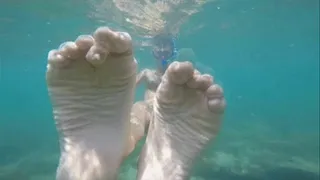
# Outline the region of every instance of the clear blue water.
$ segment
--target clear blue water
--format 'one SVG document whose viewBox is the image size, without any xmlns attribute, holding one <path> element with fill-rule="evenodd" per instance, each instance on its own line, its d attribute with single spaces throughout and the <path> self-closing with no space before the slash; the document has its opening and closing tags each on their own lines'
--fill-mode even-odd
<svg viewBox="0 0 320 180">
<path fill-rule="evenodd" d="M 223 85 L 228 103 L 224 124 L 217 141 L 210 146 L 196 163 L 193 172 L 193 178 L 205 180 L 314 180 L 319 178 L 319 0 L 223 0 L 205 5 L 204 10 L 194 16 L 181 28 L 177 46 L 192 48 L 196 54 L 198 62 L 211 68 L 218 81 Z M 96 27 L 103 25 L 86 16 L 89 10 L 84 3 L 72 1 L 61 1 L 44 2 L 35 0 L 21 1 L 1 0 L 0 5 L 0 164 L 0 180 L 53 180 L 59 154 L 57 136 L 47 93 L 44 76 L 47 54 L 50 49 L 58 47 L 62 42 L 75 39 L 78 35 L 94 31 Z M 135 179 L 135 165 L 140 149 L 138 147 L 122 166 L 120 179 L 128 180 Z M 142 68 L 153 66 L 150 52 L 137 50 L 136 55 Z M 188 31 L 201 23 L 204 27 L 195 31 Z M 142 99 L 142 89 L 137 91 L 137 99 Z"/>
</svg>

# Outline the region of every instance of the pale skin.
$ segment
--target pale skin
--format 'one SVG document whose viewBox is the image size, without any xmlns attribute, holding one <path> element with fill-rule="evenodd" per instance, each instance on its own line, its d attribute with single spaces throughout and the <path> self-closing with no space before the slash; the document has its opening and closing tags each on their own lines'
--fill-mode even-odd
<svg viewBox="0 0 320 180">
<path fill-rule="evenodd" d="M 222 89 L 219 85 L 215 84 L 212 76 L 200 73 L 194 69 L 190 62 L 173 62 L 163 74 L 156 90 L 150 88 L 152 93 L 143 103 L 150 102 L 151 111 L 140 109 L 147 106 L 133 105 L 136 83 L 144 79 L 152 85 L 151 76 L 142 76 L 141 80 L 137 76 L 137 63 L 134 58 L 133 54 L 131 37 L 128 33 L 113 31 L 106 27 L 100 27 L 91 35 L 81 35 L 73 42 L 66 42 L 58 49 L 51 50 L 48 55 L 48 61 L 46 79 L 56 125 L 59 136 L 61 154 L 56 176 L 56 180 L 116 180 L 119 167 L 123 160 L 134 148 L 136 143 L 145 134 L 145 127 L 149 124 L 146 141 L 139 158 L 137 180 L 185 180 L 190 177 L 189 172 L 193 161 L 209 142 L 217 136 L 225 107 L 225 102 Z M 146 117 L 147 112 L 152 112 L 152 116 Z"/>
<path fill-rule="evenodd" d="M 132 130 L 131 132 L 132 136 L 131 137 L 131 141 L 133 145 L 131 148 L 133 150 L 136 144 L 146 133 L 146 129 L 147 129 L 152 116 L 153 108 L 153 100 L 158 86 L 159 86 L 163 72 L 157 70 L 145 69 L 144 68 L 137 76 L 136 84 L 137 86 L 141 84 L 145 85 L 146 89 L 144 95 L 144 99 L 143 101 L 139 101 L 133 104 L 132 110 L 131 113 L 131 119 L 130 119 L 132 126 L 131 125 Z"/>
<path fill-rule="evenodd" d="M 145 87 L 144 100 L 134 103 L 131 113 L 131 124 L 133 124 L 131 134 L 137 133 L 131 138 L 133 143 L 137 143 L 146 132 L 146 130 L 152 117 L 153 111 L 153 102 L 156 91 L 161 82 L 161 79 L 164 73 L 165 73 L 166 67 L 162 65 L 162 61 L 155 57 L 156 69 L 143 69 L 137 76 L 136 82 L 136 86 L 143 84 Z M 152 48 L 157 51 L 161 51 L 165 50 L 169 54 L 173 52 L 173 48 L 169 41 L 158 45 Z"/>
</svg>

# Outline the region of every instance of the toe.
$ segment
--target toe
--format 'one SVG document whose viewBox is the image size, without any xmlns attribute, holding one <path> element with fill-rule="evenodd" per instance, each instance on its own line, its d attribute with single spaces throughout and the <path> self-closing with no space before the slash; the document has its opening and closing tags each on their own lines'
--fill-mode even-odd
<svg viewBox="0 0 320 180">
<path fill-rule="evenodd" d="M 70 60 L 61 55 L 58 50 L 51 50 L 50 52 L 49 50 L 48 57 L 48 64 L 51 66 L 49 67 L 61 68 L 67 66 L 70 62 Z"/>
<path fill-rule="evenodd" d="M 199 89 L 205 91 L 213 84 L 213 77 L 211 75 L 207 74 L 203 74 L 200 79 L 200 84 Z"/>
<path fill-rule="evenodd" d="M 103 49 L 95 45 L 91 47 L 88 52 L 86 56 L 86 60 L 92 65 L 96 67 L 104 63 L 109 53 L 104 50 L 106 49 Z"/>
<path fill-rule="evenodd" d="M 219 85 L 215 84 L 213 85 L 211 85 L 207 90 L 206 95 L 208 99 L 208 108 L 211 112 L 218 113 L 223 113 L 225 109 L 226 103 L 226 102 L 223 95 L 223 90 Z"/>
<path fill-rule="evenodd" d="M 187 82 L 188 87 L 193 88 L 191 89 L 195 89 L 199 87 L 199 80 L 201 77 L 201 75 L 199 74 L 194 75 L 191 79 L 190 78 Z"/>
<path fill-rule="evenodd" d="M 60 45 L 58 50 L 51 50 L 48 54 L 48 61 L 49 65 L 53 67 L 57 67 L 62 68 L 60 67 L 65 67 L 71 63 L 69 62 L 80 59 L 84 59 L 84 57 L 87 52 L 93 44 L 93 40 L 92 37 L 83 35 L 84 36 L 79 36 L 75 42 L 70 42 L 72 41 L 65 42 Z"/>
<path fill-rule="evenodd" d="M 63 56 L 63 57 L 71 60 L 76 59 L 78 58 L 80 54 L 79 55 L 79 50 L 77 45 L 73 42 L 69 41 L 71 42 L 66 42 L 60 45 L 59 50 L 59 54 Z"/>
<path fill-rule="evenodd" d="M 209 99 L 208 102 L 208 108 L 211 112 L 216 113 L 223 113 L 225 109 L 226 103 L 224 98 L 219 99 L 217 98 L 213 99 Z"/>
<path fill-rule="evenodd" d="M 211 86 L 207 89 L 207 90 L 206 94 L 208 98 L 212 99 L 213 98 L 222 98 L 223 96 L 223 89 L 221 88 L 222 87 L 216 84 L 215 84 Z"/>
<path fill-rule="evenodd" d="M 166 72 L 167 75 L 169 80 L 176 84 L 182 85 L 192 78 L 194 73 L 193 65 L 189 62 L 173 62 L 168 68 L 168 69 Z"/>
<path fill-rule="evenodd" d="M 189 79 L 187 83 L 188 87 L 195 89 L 198 89 L 202 91 L 206 91 L 213 83 L 213 77 L 207 74 L 201 75 L 196 75 L 198 74 L 194 75 L 191 79 Z"/>
<path fill-rule="evenodd" d="M 95 40 L 97 45 L 103 48 L 108 49 L 109 52 L 114 53 L 123 53 L 127 51 L 131 48 L 131 37 L 128 33 L 122 32 L 116 32 L 111 30 L 107 27 L 99 27 L 95 32 L 93 36 Z"/>
<path fill-rule="evenodd" d="M 114 39 L 115 35 L 113 31 L 112 31 L 107 27 L 100 27 L 94 32 L 93 37 L 94 39 L 96 44 L 100 46 L 105 48 L 109 48 L 109 43 L 111 39 Z"/>
<path fill-rule="evenodd" d="M 78 47 L 79 49 L 83 51 L 87 51 L 93 46 L 94 42 L 94 40 L 92 36 L 88 35 L 83 35 L 79 36 L 76 40 L 75 43 Z"/>
<path fill-rule="evenodd" d="M 99 27 L 94 33 L 92 38 L 88 37 L 81 39 L 83 40 L 78 43 L 82 43 L 85 48 L 90 47 L 90 48 L 86 56 L 87 61 L 91 64 L 96 67 L 104 63 L 109 55 L 115 54 L 122 55 L 122 53 L 128 52 L 131 47 L 131 38 L 129 34 L 120 32 L 115 32 L 111 30 L 107 27 Z M 93 46 L 89 47 L 91 43 L 95 44 Z"/>
</svg>

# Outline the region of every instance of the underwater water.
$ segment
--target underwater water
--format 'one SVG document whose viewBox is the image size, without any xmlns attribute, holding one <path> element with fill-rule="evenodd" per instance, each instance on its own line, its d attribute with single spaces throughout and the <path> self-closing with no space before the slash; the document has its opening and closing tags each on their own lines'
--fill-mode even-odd
<svg viewBox="0 0 320 180">
<path fill-rule="evenodd" d="M 182 48 L 192 48 L 201 67 L 210 71 L 224 88 L 228 105 L 223 125 L 217 140 L 210 145 L 195 164 L 192 173 L 193 180 L 319 180 L 319 0 L 217 0 L 204 6 L 202 11 L 196 14 L 182 26 L 177 45 Z M 43 2 L 39 0 L 20 1 L 2 0 L 0 6 L 0 180 L 54 180 L 59 156 L 58 138 L 53 119 L 45 82 L 45 76 L 47 54 L 50 49 L 56 48 L 64 41 L 74 40 L 80 34 L 90 33 L 103 24 L 93 20 L 87 16 L 88 10 L 86 5 L 76 1 L 61 1 Z M 137 158 L 143 142 L 139 146 L 128 158 L 121 167 L 120 180 L 135 180 Z M 140 68 L 153 67 L 152 55 L 147 49 L 141 50 L 137 49 L 136 54 Z M 136 99 L 142 99 L 142 89 L 138 89 Z M 200 23 L 202 28 L 192 31 Z"/>
</svg>

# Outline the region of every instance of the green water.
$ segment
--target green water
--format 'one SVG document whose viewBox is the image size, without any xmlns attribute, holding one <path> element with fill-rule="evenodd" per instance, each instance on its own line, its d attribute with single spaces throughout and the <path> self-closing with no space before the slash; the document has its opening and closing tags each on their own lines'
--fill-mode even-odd
<svg viewBox="0 0 320 180">
<path fill-rule="evenodd" d="M 224 88 L 228 105 L 222 129 L 216 142 L 210 145 L 195 164 L 192 174 L 195 179 L 204 180 L 319 180 L 319 0 L 218 0 L 204 6 L 204 10 L 195 15 L 181 27 L 177 43 L 179 48 L 192 48 L 196 55 L 199 67 L 210 71 Z M 0 7 L 0 125 L 0 180 L 53 180 L 58 161 L 59 152 L 56 132 L 46 88 L 44 76 L 48 51 L 59 46 L 62 42 L 75 39 L 78 35 L 93 32 L 95 28 L 104 24 L 89 16 L 91 10 L 83 1 L 56 1 L 48 2 L 33 0 L 26 1 L 0 0 Z M 136 162 L 141 148 L 137 148 L 121 167 L 120 179 L 135 180 Z M 137 49 L 136 56 L 139 61 L 140 68 L 153 67 L 152 56 L 148 49 L 142 50 Z M 142 99 L 143 89 L 138 88 L 136 100 Z"/>
</svg>

